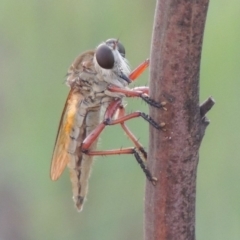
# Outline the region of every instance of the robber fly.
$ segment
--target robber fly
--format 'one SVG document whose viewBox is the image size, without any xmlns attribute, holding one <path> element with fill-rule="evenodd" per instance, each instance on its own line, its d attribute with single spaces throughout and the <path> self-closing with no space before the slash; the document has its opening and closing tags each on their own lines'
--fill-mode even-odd
<svg viewBox="0 0 240 240">
<path fill-rule="evenodd" d="M 88 189 L 88 181 L 93 160 L 93 156 L 100 155 L 129 154 L 133 154 L 148 178 L 155 186 L 157 179 L 152 176 L 146 165 L 147 154 L 141 145 L 125 124 L 127 120 L 138 117 L 142 117 L 157 129 L 163 129 L 164 123 L 158 124 L 146 114 L 141 112 L 135 112 L 126 115 L 122 101 L 124 97 L 139 97 L 152 106 L 164 109 L 165 102 L 160 104 L 149 98 L 148 93 L 148 87 L 138 87 L 131 89 L 127 86 L 135 79 L 149 66 L 148 59 L 131 73 L 128 63 L 125 57 L 125 50 L 123 45 L 116 39 L 109 39 L 99 45 L 96 49 L 85 52 L 78 56 L 68 70 L 66 82 L 70 89 L 62 114 L 55 143 L 55 146 L 52 158 L 51 171 L 50 175 L 52 180 L 57 180 L 68 165 L 70 173 L 70 178 L 72 183 L 73 199 L 78 210 L 81 211 Z M 123 129 L 133 143 L 134 147 L 111 150 L 101 151 L 96 150 L 97 141 L 100 134 L 107 125 L 114 125 L 119 123 Z M 106 110 L 102 120 L 99 114 L 104 106 Z"/>
</svg>

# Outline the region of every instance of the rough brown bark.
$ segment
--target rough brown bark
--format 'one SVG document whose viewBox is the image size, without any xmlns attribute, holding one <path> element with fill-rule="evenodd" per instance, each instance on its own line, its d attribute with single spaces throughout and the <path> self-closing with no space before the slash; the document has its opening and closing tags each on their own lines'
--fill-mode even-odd
<svg viewBox="0 0 240 240">
<path fill-rule="evenodd" d="M 200 108 L 199 103 L 199 76 L 202 42 L 205 23 L 208 5 L 208 0 L 158 0 L 156 7 L 151 53 L 150 66 L 150 97 L 161 102 L 165 100 L 167 111 L 150 108 L 150 116 L 159 123 L 166 122 L 166 131 L 160 132 L 150 126 L 149 160 L 148 165 L 154 176 L 159 179 L 155 188 L 151 183 L 147 183 L 146 189 L 145 210 L 145 240 L 170 240 L 174 239 L 178 240 L 195 239 L 195 207 L 196 185 L 196 176 L 198 160 L 199 156 L 198 152 L 206 127 L 209 122 L 205 116 L 208 110 L 213 106 L 214 102 L 210 97 Z"/>
</svg>

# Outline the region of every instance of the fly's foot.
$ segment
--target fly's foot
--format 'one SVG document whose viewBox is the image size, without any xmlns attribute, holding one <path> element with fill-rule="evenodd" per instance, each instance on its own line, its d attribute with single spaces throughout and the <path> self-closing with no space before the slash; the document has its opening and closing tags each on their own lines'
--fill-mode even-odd
<svg viewBox="0 0 240 240">
<path fill-rule="evenodd" d="M 147 103 L 151 106 L 158 108 L 161 108 L 166 111 L 167 109 L 168 108 L 164 107 L 166 104 L 166 102 L 163 102 L 159 103 L 152 99 L 146 94 L 142 94 L 140 97 Z"/>
<path fill-rule="evenodd" d="M 135 158 L 139 164 L 145 174 L 147 179 L 155 186 L 157 181 L 157 178 L 153 177 L 151 173 L 145 164 L 143 160 L 139 154 L 137 149 L 134 148 L 133 150 L 133 154 L 135 157 Z"/>
<path fill-rule="evenodd" d="M 167 103 L 164 101 L 160 103 L 161 105 L 163 110 L 167 111 L 167 108 L 163 106 L 166 106 Z"/>
<path fill-rule="evenodd" d="M 161 124 L 160 122 L 160 126 L 159 124 L 161 130 L 164 131 L 166 131 L 166 128 L 163 128 L 167 125 L 163 122 Z"/>
<path fill-rule="evenodd" d="M 145 113 L 141 112 L 140 115 L 141 113 L 141 117 L 151 124 L 152 126 L 159 130 L 161 130 L 165 131 L 164 128 L 165 125 L 167 125 L 163 122 L 159 124 L 154 121 L 150 116 Z"/>
<path fill-rule="evenodd" d="M 155 186 L 156 186 L 158 179 L 154 177 L 153 176 L 150 180 L 150 181 L 154 187 Z"/>
</svg>

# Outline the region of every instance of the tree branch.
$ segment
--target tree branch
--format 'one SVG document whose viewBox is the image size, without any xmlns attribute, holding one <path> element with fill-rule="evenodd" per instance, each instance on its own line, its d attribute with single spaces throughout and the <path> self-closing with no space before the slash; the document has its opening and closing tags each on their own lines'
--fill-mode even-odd
<svg viewBox="0 0 240 240">
<path fill-rule="evenodd" d="M 199 107 L 199 73 L 203 34 L 208 5 L 208 0 L 158 0 L 156 7 L 151 53 L 150 66 L 150 97 L 160 102 L 164 101 L 167 102 L 167 111 L 160 110 L 152 107 L 150 109 L 150 116 L 159 123 L 166 122 L 166 131 L 158 131 L 150 127 L 150 133 L 148 165 L 154 176 L 159 179 L 155 187 L 148 182 L 146 186 L 145 211 L 145 240 L 195 239 L 195 209 L 196 175 L 198 159 L 198 152 L 203 135 L 209 122 L 205 116 L 208 110 L 213 106 L 214 102 L 211 97 Z"/>
</svg>

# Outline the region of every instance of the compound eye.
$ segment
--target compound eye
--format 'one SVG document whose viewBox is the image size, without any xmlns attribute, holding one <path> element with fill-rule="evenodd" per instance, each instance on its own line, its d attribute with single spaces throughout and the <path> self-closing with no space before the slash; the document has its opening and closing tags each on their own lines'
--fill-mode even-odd
<svg viewBox="0 0 240 240">
<path fill-rule="evenodd" d="M 117 45 L 119 53 L 123 56 L 121 57 L 125 57 L 125 49 L 122 43 L 120 42 L 116 39 L 109 39 L 105 42 L 108 44 L 112 44 L 116 42 L 117 42 Z"/>
<path fill-rule="evenodd" d="M 123 56 L 121 57 L 125 57 L 125 49 L 123 45 L 121 44 L 123 43 L 118 42 L 118 45 L 117 43 L 119 53 Z"/>
<path fill-rule="evenodd" d="M 112 51 L 106 44 L 102 44 L 98 46 L 96 50 L 96 59 L 100 67 L 101 67 L 105 69 L 112 69 L 114 65 L 114 56 Z"/>
</svg>

